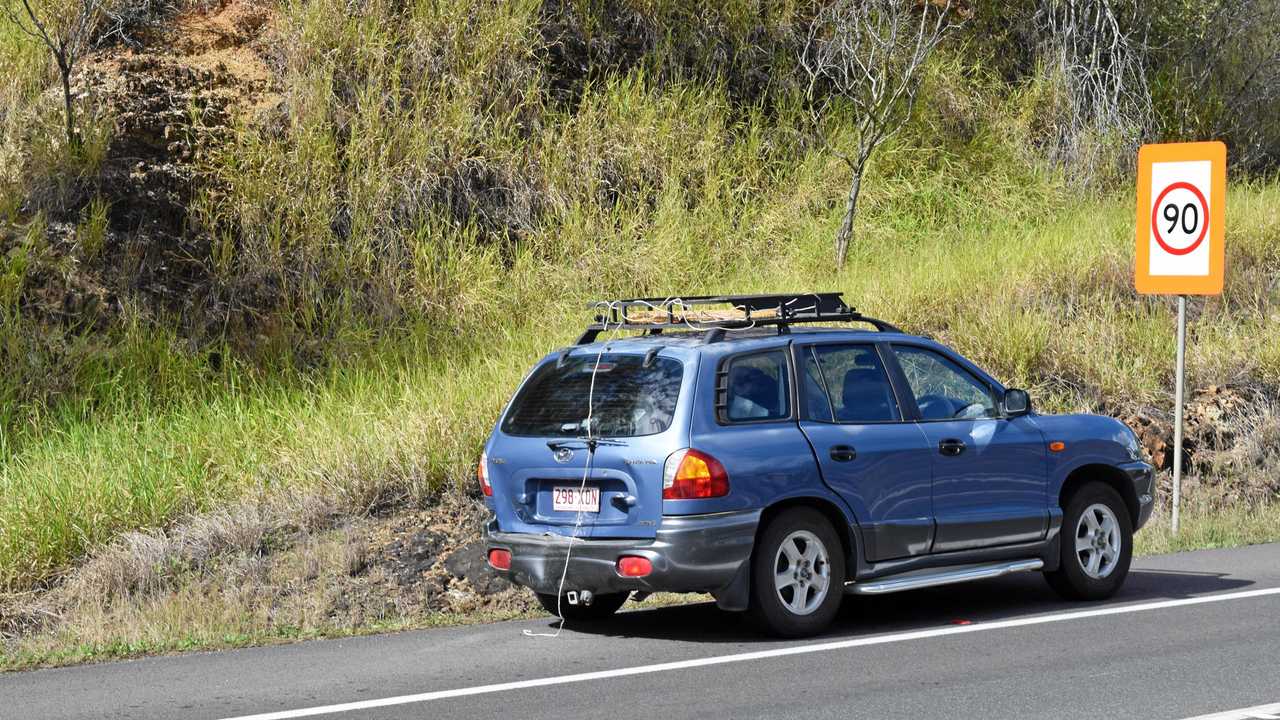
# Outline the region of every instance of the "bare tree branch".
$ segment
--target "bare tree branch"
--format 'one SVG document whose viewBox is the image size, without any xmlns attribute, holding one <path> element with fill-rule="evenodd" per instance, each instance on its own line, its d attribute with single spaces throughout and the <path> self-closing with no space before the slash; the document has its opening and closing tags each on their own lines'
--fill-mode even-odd
<svg viewBox="0 0 1280 720">
<path fill-rule="evenodd" d="M 1058 83 L 1063 96 L 1048 153 L 1054 163 L 1071 168 L 1078 183 L 1086 186 L 1096 181 L 1104 166 L 1117 158 L 1130 158 L 1154 123 L 1153 105 L 1147 75 L 1147 25 L 1136 4 L 1103 0 L 1042 0 L 1037 15 L 1043 61 L 1052 78 Z M 1122 18 L 1121 6 L 1129 10 Z"/>
<path fill-rule="evenodd" d="M 1187 89 L 1182 96 L 1171 100 L 1175 111 L 1164 116 L 1166 131 L 1176 137 L 1221 137 L 1230 143 L 1233 164 L 1252 169 L 1273 170 L 1280 159 L 1280 4 L 1272 0 L 1207 0 L 1201 16 L 1181 16 L 1183 32 L 1168 42 L 1174 49 L 1169 64 Z"/>
<path fill-rule="evenodd" d="M 38 8 L 32 4 L 32 0 L 16 0 L 22 6 L 20 11 L 14 7 L 14 0 L 1 0 L 5 3 L 3 16 L 23 33 L 41 42 L 49 51 L 58 67 L 63 93 L 66 132 L 69 145 L 79 147 L 80 140 L 75 128 L 74 105 L 70 87 L 71 76 L 77 63 L 88 49 L 95 23 L 100 14 L 103 0 L 80 0 L 64 14 L 57 13 L 54 8 L 47 6 Z"/>
<path fill-rule="evenodd" d="M 844 266 L 865 167 L 877 147 L 901 128 L 913 110 L 923 65 L 944 37 L 968 16 L 953 0 L 838 0 L 822 8 L 810 25 L 799 60 L 809 79 L 806 92 L 812 121 L 832 152 L 848 164 L 852 175 L 844 216 L 835 238 L 837 266 Z M 832 146 L 833 103 L 845 103 L 856 116 L 857 138 L 855 151 L 849 155 Z"/>
</svg>

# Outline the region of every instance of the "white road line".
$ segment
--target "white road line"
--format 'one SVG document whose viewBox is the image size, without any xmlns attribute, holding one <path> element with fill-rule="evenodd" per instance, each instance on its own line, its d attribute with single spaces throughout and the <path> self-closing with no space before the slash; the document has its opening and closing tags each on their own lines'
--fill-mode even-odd
<svg viewBox="0 0 1280 720">
<path fill-rule="evenodd" d="M 904 632 L 750 652 L 559 676 L 446 690 L 227 718 L 224 720 L 282 720 L 348 712 L 516 690 L 688 669 L 731 663 L 824 652 L 954 635 L 1035 625 L 1276 595 L 1280 595 L 1279 587 L 1170 600 L 1106 607 L 1096 609 Z"/>
<path fill-rule="evenodd" d="M 1275 720 L 1280 717 L 1280 702 L 1270 704 L 1197 716 L 1185 720 Z"/>
</svg>

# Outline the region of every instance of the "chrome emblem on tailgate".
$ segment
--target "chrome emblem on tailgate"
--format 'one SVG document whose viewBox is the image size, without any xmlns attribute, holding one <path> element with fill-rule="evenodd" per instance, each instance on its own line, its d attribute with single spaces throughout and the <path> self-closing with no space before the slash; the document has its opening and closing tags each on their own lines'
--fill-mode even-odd
<svg viewBox="0 0 1280 720">
<path fill-rule="evenodd" d="M 553 456 L 556 461 L 563 464 L 571 461 L 574 455 L 573 449 L 566 447 L 559 447 L 553 451 Z"/>
</svg>

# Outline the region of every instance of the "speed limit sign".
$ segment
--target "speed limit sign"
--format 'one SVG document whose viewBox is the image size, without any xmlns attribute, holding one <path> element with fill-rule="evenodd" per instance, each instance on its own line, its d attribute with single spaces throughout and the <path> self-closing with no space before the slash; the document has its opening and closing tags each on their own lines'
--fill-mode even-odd
<svg viewBox="0 0 1280 720">
<path fill-rule="evenodd" d="M 1221 141 L 1146 145 L 1140 149 L 1138 163 L 1135 285 L 1140 294 L 1215 295 L 1222 292 L 1224 271 L 1223 223 L 1225 202 L 1226 148 Z"/>
<path fill-rule="evenodd" d="M 1221 295 L 1224 282 L 1224 215 L 1226 191 L 1226 146 L 1219 142 L 1144 145 L 1139 151 L 1138 162 L 1135 282 L 1138 293 L 1177 295 L 1173 474 L 1171 512 L 1171 530 L 1176 536 L 1179 527 L 1186 341 L 1186 295 Z"/>
</svg>

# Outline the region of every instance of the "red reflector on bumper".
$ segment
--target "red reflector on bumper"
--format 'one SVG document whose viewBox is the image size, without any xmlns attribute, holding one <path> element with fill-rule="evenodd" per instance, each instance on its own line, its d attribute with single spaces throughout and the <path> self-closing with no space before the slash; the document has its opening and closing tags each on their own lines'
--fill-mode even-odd
<svg viewBox="0 0 1280 720">
<path fill-rule="evenodd" d="M 494 568 L 500 570 L 509 570 L 511 565 L 511 555 L 510 551 L 503 549 L 490 549 L 488 555 L 488 562 Z"/>
<path fill-rule="evenodd" d="M 619 574 L 624 577 L 643 577 L 649 575 L 652 571 L 652 565 L 649 559 L 637 556 L 622 556 L 617 562 L 617 570 Z"/>
</svg>

